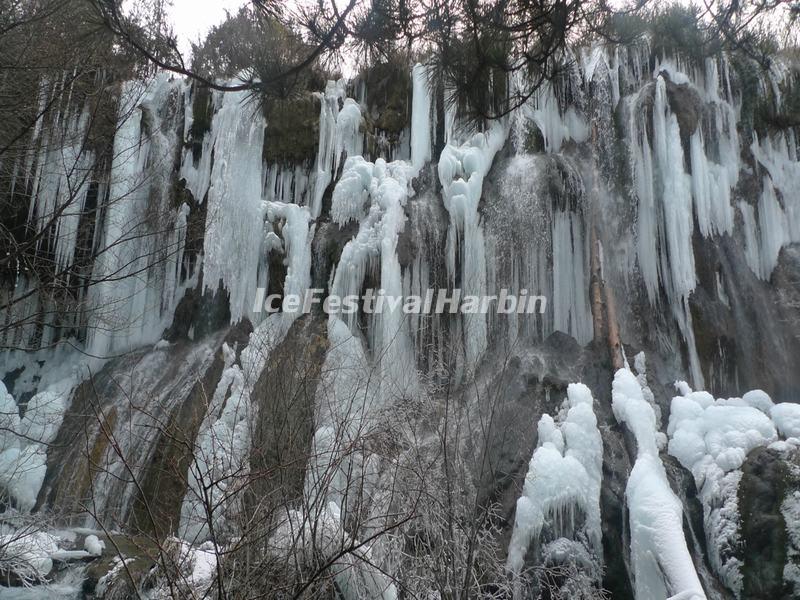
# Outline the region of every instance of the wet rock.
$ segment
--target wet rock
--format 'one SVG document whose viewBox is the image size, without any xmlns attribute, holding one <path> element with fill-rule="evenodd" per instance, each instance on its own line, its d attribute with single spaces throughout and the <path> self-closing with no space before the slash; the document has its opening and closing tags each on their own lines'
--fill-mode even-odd
<svg viewBox="0 0 800 600">
<path fill-rule="evenodd" d="M 664 77 L 669 105 L 670 109 L 677 119 L 684 148 L 685 155 L 689 157 L 689 140 L 696 130 L 702 118 L 703 102 L 696 90 L 689 83 L 675 84 L 666 72 L 659 73 Z"/>
<path fill-rule="evenodd" d="M 84 597 L 93 598 L 98 584 L 104 577 L 106 590 L 105 597 L 116 598 L 140 598 L 138 591 L 159 560 L 164 547 L 147 536 L 134 536 L 112 535 L 101 537 L 107 546 L 102 556 L 95 559 L 86 569 L 82 592 Z M 120 566 L 121 561 L 125 561 L 124 567 Z"/>
<path fill-rule="evenodd" d="M 192 339 L 198 340 L 227 326 L 230 322 L 229 294 L 220 286 L 214 293 L 207 289 L 203 289 L 201 284 L 195 288 L 186 290 L 174 312 L 173 322 L 170 327 L 166 329 L 162 337 L 169 342 Z"/>
<path fill-rule="evenodd" d="M 177 532 L 180 521 L 181 504 L 188 488 L 187 475 L 193 458 L 192 453 L 200 426 L 205 418 L 208 400 L 213 396 L 224 369 L 224 359 L 221 347 L 216 352 L 212 363 L 193 386 L 184 401 L 180 403 L 164 425 L 157 433 L 154 442 L 154 452 L 139 484 L 140 491 L 134 501 L 130 524 L 135 531 L 151 535 L 159 540 Z M 253 326 L 245 319 L 227 332 L 224 343 L 240 352 L 247 344 Z"/>
<path fill-rule="evenodd" d="M 743 473 L 739 487 L 738 494 L 743 546 L 741 550 L 743 583 L 743 598 L 791 599 L 796 597 L 784 580 L 784 569 L 789 559 L 787 550 L 789 541 L 786 522 L 781 507 L 788 494 L 800 491 L 800 478 L 797 473 L 800 468 L 800 451 L 795 449 L 785 453 L 766 448 L 759 448 L 749 454 L 742 468 Z"/>
<path fill-rule="evenodd" d="M 302 492 L 306 466 L 309 458 L 314 429 L 315 394 L 328 346 L 326 320 L 321 316 L 308 314 L 295 321 L 283 341 L 270 355 L 266 366 L 254 387 L 251 397 L 258 407 L 250 458 L 252 478 L 249 492 L 254 501 L 253 508 L 287 504 L 299 497 Z"/>
</svg>

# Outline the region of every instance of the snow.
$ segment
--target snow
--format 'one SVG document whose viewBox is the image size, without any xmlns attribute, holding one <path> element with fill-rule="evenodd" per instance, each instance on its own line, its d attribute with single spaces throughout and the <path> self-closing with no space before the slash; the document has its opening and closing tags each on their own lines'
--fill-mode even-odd
<svg viewBox="0 0 800 600">
<path fill-rule="evenodd" d="M 782 403 L 772 406 L 769 413 L 780 435 L 786 438 L 800 438 L 800 405 L 792 403 Z"/>
<path fill-rule="evenodd" d="M 783 572 L 783 577 L 796 597 L 800 592 L 800 565 L 798 561 L 800 557 L 800 490 L 795 489 L 788 492 L 781 505 L 781 513 L 786 524 L 787 538 L 787 558 Z M 795 465 L 793 474 L 796 479 L 800 473 Z"/>
<path fill-rule="evenodd" d="M 0 484 L 11 497 L 16 508 L 24 512 L 28 512 L 33 509 L 47 469 L 47 450 L 57 433 L 69 404 L 72 389 L 78 383 L 74 378 L 68 378 L 36 394 L 29 400 L 23 417 L 19 418 L 19 410 L 14 399 L 7 391 L 4 385 L 0 381 L 0 443 Z"/>
<path fill-rule="evenodd" d="M 694 566 L 683 532 L 683 507 L 681 501 L 672 491 L 659 455 L 659 433 L 656 428 L 656 412 L 646 398 L 649 394 L 629 369 L 623 368 L 615 373 L 612 389 L 612 408 L 616 419 L 632 432 L 636 441 L 637 457 L 626 487 L 626 492 L 631 540 L 631 556 L 635 596 L 639 598 L 665 598 L 676 595 L 694 600 L 706 597 Z"/>
<path fill-rule="evenodd" d="M 24 530 L 14 531 L 8 531 L 8 527 L 4 525 L 0 534 L 0 567 L 16 574 L 22 579 L 31 583 L 41 582 L 53 569 L 52 555 L 58 551 L 57 539 L 44 531 L 28 531 Z"/>
<path fill-rule="evenodd" d="M 311 518 L 300 510 L 289 510 L 285 520 L 278 525 L 275 533 L 268 542 L 268 552 L 276 553 L 281 556 L 294 555 L 290 564 L 309 564 L 315 558 L 322 557 L 322 561 L 331 560 L 330 570 L 334 577 L 337 589 L 343 600 L 397 600 L 398 592 L 390 577 L 374 563 L 370 543 L 360 543 L 348 535 L 343 526 L 341 512 L 335 502 L 328 502 Z"/>
<path fill-rule="evenodd" d="M 94 556 L 101 556 L 105 548 L 105 542 L 101 540 L 95 535 L 92 534 L 87 536 L 84 541 L 84 549 L 90 554 Z"/>
<path fill-rule="evenodd" d="M 531 459 L 522 494 L 517 503 L 514 527 L 508 550 L 507 568 L 517 576 L 523 569 L 525 556 L 531 543 L 538 541 L 542 528 L 548 523 L 555 528 L 557 536 L 575 535 L 577 514 L 585 517 L 585 530 L 592 549 L 599 558 L 602 554 L 601 537 L 600 493 L 602 478 L 603 445 L 593 408 L 593 399 L 590 391 L 584 384 L 569 384 L 566 398 L 557 421 L 547 414 L 543 415 L 538 424 L 538 446 Z"/>
<path fill-rule="evenodd" d="M 668 452 L 677 458 L 681 464 L 693 474 L 704 509 L 704 523 L 712 566 L 729 588 L 740 594 L 742 587 L 741 563 L 723 550 L 736 547 L 740 542 L 738 530 L 739 521 L 737 492 L 743 464 L 749 452 L 758 447 L 765 447 L 777 440 L 777 431 L 770 417 L 780 405 L 774 407 L 769 396 L 759 389 L 749 392 L 741 398 L 716 399 L 706 392 L 694 392 L 682 381 L 676 387 L 681 394 L 672 400 L 668 430 L 669 438 Z"/>
</svg>

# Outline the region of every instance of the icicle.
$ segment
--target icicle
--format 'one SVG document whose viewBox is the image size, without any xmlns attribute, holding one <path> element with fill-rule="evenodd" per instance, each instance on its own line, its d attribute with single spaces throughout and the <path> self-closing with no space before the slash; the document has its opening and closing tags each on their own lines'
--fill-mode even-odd
<svg viewBox="0 0 800 600">
<path fill-rule="evenodd" d="M 131 81 L 123 86 L 119 121 L 114 143 L 114 156 L 111 167 L 109 197 L 102 222 L 98 226 L 102 251 L 93 264 L 93 279 L 99 282 L 91 287 L 88 300 L 90 315 L 88 346 L 90 354 L 103 356 L 157 340 L 171 319 L 173 306 L 162 306 L 163 299 L 170 294 L 164 287 L 167 281 L 171 286 L 175 280 L 167 272 L 175 266 L 168 255 L 174 249 L 169 247 L 175 221 L 168 226 L 148 221 L 144 215 L 155 214 L 160 219 L 171 219 L 173 214 L 168 205 L 172 167 L 171 154 L 177 143 L 172 122 L 162 125 L 169 97 L 180 87 L 163 73 L 147 85 Z M 144 130 L 145 113 L 150 124 L 148 132 Z"/>
<path fill-rule="evenodd" d="M 402 309 L 403 281 L 396 250 L 398 237 L 405 225 L 404 207 L 411 191 L 411 181 L 417 170 L 401 160 L 387 163 L 380 158 L 373 164 L 357 156 L 347 159 L 342 177 L 334 193 L 332 214 L 339 223 L 362 216 L 357 236 L 345 245 L 333 279 L 332 293 L 344 299 L 349 296 L 359 296 L 365 275 L 372 260 L 380 259 L 380 280 L 385 302 L 381 311 L 374 316 L 373 339 L 373 352 L 381 367 L 381 380 L 385 386 L 385 393 L 397 398 L 416 388 L 416 363 L 407 322 Z M 357 330 L 357 314 L 341 314 L 355 334 Z M 332 314 L 331 319 L 339 319 L 340 315 Z"/>
<path fill-rule="evenodd" d="M 413 67 L 412 74 L 413 87 L 411 125 L 411 164 L 417 170 L 421 169 L 431 158 L 431 115 L 432 97 L 428 82 L 428 71 L 426 67 L 418 63 Z"/>
<path fill-rule="evenodd" d="M 553 216 L 553 291 L 554 329 L 568 333 L 583 345 L 592 339 L 592 321 L 588 298 L 588 272 L 586 266 L 586 257 L 587 253 L 583 238 L 582 226 L 579 217 L 572 213 L 557 211 Z"/>
<path fill-rule="evenodd" d="M 361 153 L 362 139 L 360 131 L 361 117 L 360 108 L 354 100 L 346 97 L 344 79 L 337 82 L 329 81 L 324 94 L 318 96 L 321 102 L 320 123 L 320 136 L 315 169 L 313 197 L 310 206 L 311 216 L 316 219 L 321 213 L 323 195 L 338 169 L 342 156 L 354 156 Z M 344 104 L 340 115 L 339 106 L 340 99 Z"/>
<path fill-rule="evenodd" d="M 469 142 L 459 147 L 447 145 L 443 151 L 438 164 L 438 170 L 445 206 L 451 217 L 447 243 L 447 266 L 451 281 L 455 281 L 458 271 L 463 296 L 485 297 L 486 287 L 486 257 L 482 224 L 479 220 L 478 207 L 482 191 L 483 181 L 491 166 L 495 155 L 501 148 L 506 138 L 505 127 L 495 121 L 487 132 L 476 134 Z M 468 369 L 474 369 L 487 346 L 487 331 L 486 314 L 462 314 L 466 364 Z M 456 264 L 457 250 L 460 250 L 461 262 Z"/>
</svg>

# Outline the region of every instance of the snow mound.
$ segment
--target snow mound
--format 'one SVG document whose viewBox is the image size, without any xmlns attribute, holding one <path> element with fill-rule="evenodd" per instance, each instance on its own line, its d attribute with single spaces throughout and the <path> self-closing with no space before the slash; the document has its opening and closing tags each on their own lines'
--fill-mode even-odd
<svg viewBox="0 0 800 600">
<path fill-rule="evenodd" d="M 742 587 L 741 563 L 731 552 L 740 544 L 738 499 L 737 492 L 741 474 L 740 470 L 749 452 L 756 448 L 768 446 L 777 440 L 778 435 L 770 414 L 778 414 L 781 424 L 791 429 L 793 411 L 774 406 L 768 395 L 760 390 L 750 391 L 741 398 L 716 399 L 707 392 L 694 392 L 682 381 L 675 385 L 680 394 L 672 399 L 668 430 L 669 440 L 668 450 L 694 477 L 704 509 L 704 525 L 712 566 L 729 588 L 739 595 Z"/>
<path fill-rule="evenodd" d="M 84 545 L 84 549 L 91 554 L 95 556 L 101 556 L 105 548 L 105 542 L 101 540 L 95 535 L 90 535 L 85 538 Z"/>
<path fill-rule="evenodd" d="M 601 555 L 600 489 L 602 478 L 603 445 L 593 408 L 593 399 L 590 391 L 584 384 L 569 384 L 567 392 L 568 396 L 557 421 L 547 414 L 542 415 L 538 425 L 538 446 L 531 459 L 522 494 L 517 503 L 515 523 L 508 551 L 507 567 L 513 574 L 519 574 L 523 568 L 525 556 L 532 541 L 537 541 L 544 525 L 549 522 L 557 529 L 575 529 L 575 517 L 577 513 L 585 514 L 585 529 L 595 554 Z M 560 522 L 566 517 L 570 523 Z M 571 531 L 558 531 L 567 534 Z"/>
</svg>

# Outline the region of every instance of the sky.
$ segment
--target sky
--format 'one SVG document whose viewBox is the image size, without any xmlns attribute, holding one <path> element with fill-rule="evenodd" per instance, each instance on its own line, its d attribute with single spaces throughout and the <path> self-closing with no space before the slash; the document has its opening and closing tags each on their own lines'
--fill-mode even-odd
<svg viewBox="0 0 800 600">
<path fill-rule="evenodd" d="M 168 12 L 175 31 L 179 39 L 179 47 L 184 56 L 188 55 L 191 47 L 190 42 L 197 41 L 198 37 L 202 38 L 211 26 L 222 22 L 225 17 L 225 10 L 235 12 L 239 7 L 248 2 L 248 0 L 172 0 L 172 5 Z"/>
</svg>

